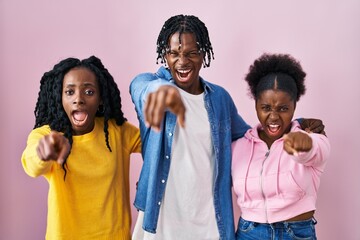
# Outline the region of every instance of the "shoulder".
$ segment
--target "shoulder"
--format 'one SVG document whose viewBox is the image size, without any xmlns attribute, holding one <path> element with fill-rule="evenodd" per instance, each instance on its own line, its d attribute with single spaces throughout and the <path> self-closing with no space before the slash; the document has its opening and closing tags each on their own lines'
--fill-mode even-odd
<svg viewBox="0 0 360 240">
<path fill-rule="evenodd" d="M 133 78 L 133 79 L 130 84 L 130 89 L 137 89 L 152 81 L 156 80 L 158 78 L 156 74 L 152 73 L 142 73 L 137 75 Z"/>
<path fill-rule="evenodd" d="M 27 140 L 27 144 L 28 143 L 32 142 L 37 144 L 40 139 L 49 134 L 50 134 L 51 130 L 50 126 L 48 125 L 43 125 L 43 126 L 33 129 L 28 136 Z"/>
<path fill-rule="evenodd" d="M 255 128 L 249 128 L 245 133 L 243 137 L 239 138 L 236 140 L 232 142 L 232 148 L 239 148 L 247 144 L 251 143 L 251 141 L 259 142 L 257 141 L 259 141 L 259 137 L 258 139 L 257 134 L 255 136 L 254 132 L 257 133 L 257 129 Z"/>
<path fill-rule="evenodd" d="M 139 130 L 138 127 L 137 127 L 131 123 L 127 121 L 125 121 L 121 126 L 121 128 L 125 131 L 132 132 L 136 133 L 140 131 Z"/>
<path fill-rule="evenodd" d="M 153 80 L 158 78 L 158 76 L 154 73 L 147 72 L 145 73 L 141 73 L 135 76 L 133 80 Z"/>
<path fill-rule="evenodd" d="M 139 131 L 138 127 L 137 127 L 131 123 L 127 121 L 125 121 L 122 125 L 118 125 L 115 120 L 116 119 L 109 119 L 108 121 L 109 131 L 113 131 L 112 130 L 124 133 L 135 134 L 137 134 Z"/>
<path fill-rule="evenodd" d="M 49 125 L 43 125 L 43 126 L 36 128 L 31 131 L 30 136 L 31 136 L 42 135 L 40 136 L 48 135 L 51 131 L 51 129 Z"/>
<path fill-rule="evenodd" d="M 131 95 L 143 93 L 144 90 L 148 91 L 152 91 L 161 85 L 165 84 L 169 84 L 170 78 L 171 80 L 171 74 L 163 67 L 159 69 L 157 73 L 148 73 L 150 72 L 138 74 L 131 82 L 130 87 L 130 91 Z"/>
<path fill-rule="evenodd" d="M 171 75 L 169 71 L 165 68 L 164 67 L 160 67 L 156 73 L 147 72 L 138 74 L 134 77 L 133 81 L 150 81 L 158 79 L 161 79 L 169 81 L 171 79 Z"/>
<path fill-rule="evenodd" d="M 203 84 L 207 87 L 215 91 L 222 91 L 227 93 L 227 91 L 221 86 L 207 81 L 203 79 L 202 80 Z"/>
<path fill-rule="evenodd" d="M 213 83 L 207 82 L 209 81 L 202 80 L 205 88 L 211 93 L 231 99 L 231 97 L 227 90 L 221 86 Z"/>
<path fill-rule="evenodd" d="M 117 126 L 115 122 L 112 124 L 116 125 L 116 130 L 115 134 L 116 138 L 117 139 L 121 141 L 121 145 L 123 149 L 130 153 L 137 152 L 138 154 L 141 150 L 141 143 L 140 132 L 138 128 L 126 120 L 121 126 Z"/>
</svg>

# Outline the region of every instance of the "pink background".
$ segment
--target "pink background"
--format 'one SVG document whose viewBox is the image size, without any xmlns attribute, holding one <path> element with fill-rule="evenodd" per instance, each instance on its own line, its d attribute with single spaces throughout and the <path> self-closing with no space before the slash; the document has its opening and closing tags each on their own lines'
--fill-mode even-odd
<svg viewBox="0 0 360 240">
<path fill-rule="evenodd" d="M 20 159 L 28 135 L 34 124 L 34 110 L 42 74 L 63 58 L 72 56 L 84 58 L 93 54 L 101 58 L 118 83 L 123 101 L 123 109 L 129 121 L 137 125 L 136 115 L 128 91 L 129 82 L 137 73 L 157 70 L 155 48 L 157 36 L 164 21 L 171 16 L 180 13 L 197 15 L 206 23 L 215 52 L 215 59 L 209 69 L 203 69 L 201 75 L 209 81 L 222 85 L 230 92 L 240 112 L 250 125 L 257 123 L 253 102 L 248 96 L 243 77 L 252 61 L 264 52 L 274 52 L 289 53 L 300 60 L 307 74 L 307 94 L 299 101 L 296 116 L 315 117 L 323 120 L 332 145 L 332 154 L 322 179 L 316 212 L 318 236 L 320 240 L 360 240 L 359 220 L 360 210 L 360 161 L 359 128 L 360 106 L 360 79 L 360 0 L 291 1 L 287 0 L 263 1 L 214 1 L 210 0 L 156 1 L 87 0 L 69 1 L 35 0 L 31 1 L 9 0 L 0 0 L 0 53 L 1 107 L 0 216 L 0 239 L 28 239 L 33 240 L 44 239 L 46 223 L 48 185 L 44 178 L 32 179 L 23 172 Z M 132 157 L 131 174 L 132 199 L 142 160 L 138 153 Z M 133 219 L 136 220 L 136 212 L 133 208 Z"/>
</svg>

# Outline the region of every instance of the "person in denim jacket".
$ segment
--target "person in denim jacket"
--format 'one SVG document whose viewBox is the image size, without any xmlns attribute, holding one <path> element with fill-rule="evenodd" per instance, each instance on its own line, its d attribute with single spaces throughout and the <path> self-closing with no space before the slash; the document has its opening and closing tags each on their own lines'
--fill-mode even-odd
<svg viewBox="0 0 360 240">
<path fill-rule="evenodd" d="M 137 191 L 134 204 L 139 211 L 138 217 L 133 234 L 133 239 L 235 239 L 235 233 L 233 217 L 231 183 L 231 142 L 243 136 L 250 127 L 240 116 L 232 99 L 227 91 L 219 86 L 208 82 L 199 76 L 200 68 L 209 67 L 213 56 L 213 50 L 205 24 L 195 16 L 187 15 L 178 15 L 170 18 L 166 21 L 161 30 L 157 42 L 157 58 L 168 67 L 161 66 L 156 73 L 143 73 L 135 77 L 130 86 L 130 92 L 138 117 L 142 142 L 142 153 L 144 161 L 137 187 Z M 319 126 L 320 132 L 323 128 L 322 122 L 315 121 L 315 127 Z"/>
</svg>

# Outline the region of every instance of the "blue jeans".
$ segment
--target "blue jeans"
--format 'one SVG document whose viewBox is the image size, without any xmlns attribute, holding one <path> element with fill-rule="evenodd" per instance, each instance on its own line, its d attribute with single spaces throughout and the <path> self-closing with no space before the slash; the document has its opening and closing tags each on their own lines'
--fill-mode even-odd
<svg viewBox="0 0 360 240">
<path fill-rule="evenodd" d="M 263 223 L 258 223 L 245 220 L 240 218 L 236 235 L 236 240 L 316 240 L 315 225 L 317 223 L 314 218 L 307 220 L 301 221 L 285 222 L 287 221 L 269 224 Z"/>
</svg>

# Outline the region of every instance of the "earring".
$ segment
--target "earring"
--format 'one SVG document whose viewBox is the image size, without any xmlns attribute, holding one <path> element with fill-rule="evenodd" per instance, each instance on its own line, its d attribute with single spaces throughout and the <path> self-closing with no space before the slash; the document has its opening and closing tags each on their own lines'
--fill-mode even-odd
<svg viewBox="0 0 360 240">
<path fill-rule="evenodd" d="M 104 114 L 105 110 L 105 109 L 104 105 L 99 105 L 98 110 L 97 109 L 98 113 L 103 114 Z"/>
</svg>

